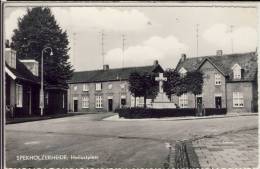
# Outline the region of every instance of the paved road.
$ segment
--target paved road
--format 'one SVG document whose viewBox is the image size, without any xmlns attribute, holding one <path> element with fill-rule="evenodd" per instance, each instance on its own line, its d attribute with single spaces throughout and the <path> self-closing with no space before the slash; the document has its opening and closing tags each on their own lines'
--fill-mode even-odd
<svg viewBox="0 0 260 169">
<path fill-rule="evenodd" d="M 252 130 L 243 130 L 236 132 L 232 132 L 217 136 L 218 137 L 205 138 L 197 140 L 193 142 L 193 146 L 197 155 L 199 159 L 200 166 L 203 168 L 257 168 L 258 164 L 258 132 L 257 128 Z"/>
<path fill-rule="evenodd" d="M 70 117 L 41 121 L 16 124 L 11 124 L 6 126 L 6 143 L 7 167 L 162 167 L 166 160 L 169 151 L 165 146 L 166 141 L 172 144 L 179 140 L 186 139 L 208 135 L 214 135 L 229 131 L 234 131 L 244 129 L 257 128 L 258 124 L 258 116 L 244 116 L 225 118 L 189 120 L 173 121 L 116 121 L 101 121 L 93 115 L 80 115 L 82 116 Z M 66 155 L 70 158 L 66 160 L 16 160 L 17 156 L 28 155 Z M 94 156 L 99 159 L 79 160 L 71 160 L 69 155 Z"/>
</svg>

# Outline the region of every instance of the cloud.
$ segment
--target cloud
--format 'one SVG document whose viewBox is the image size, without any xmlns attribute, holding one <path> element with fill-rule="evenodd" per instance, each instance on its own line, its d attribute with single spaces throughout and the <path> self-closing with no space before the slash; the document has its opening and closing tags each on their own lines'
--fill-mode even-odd
<svg viewBox="0 0 260 169">
<path fill-rule="evenodd" d="M 255 50 L 257 45 L 257 34 L 256 30 L 250 27 L 237 27 L 239 28 L 234 27 L 232 33 L 230 26 L 223 24 L 216 24 L 212 26 L 209 29 L 204 32 L 203 37 L 205 39 L 210 43 L 214 45 L 219 49 L 223 49 L 224 51 L 231 52 L 232 46 L 231 48 L 232 40 L 230 39 L 233 39 L 233 45 L 234 53 L 241 52 L 245 52 Z"/>
<path fill-rule="evenodd" d="M 144 41 L 140 44 L 134 46 L 130 46 L 126 49 L 124 53 L 124 57 L 121 56 L 123 56 L 122 49 L 120 48 L 116 48 L 109 51 L 107 53 L 105 56 L 105 61 L 114 67 L 121 67 L 122 65 L 122 58 L 124 58 L 124 64 L 126 64 L 129 66 L 133 66 L 150 65 L 153 61 L 154 60 L 158 60 L 160 61 L 165 60 L 169 62 L 173 62 L 174 61 L 169 58 L 179 58 L 180 55 L 187 52 L 188 48 L 185 44 L 181 43 L 177 38 L 171 35 L 166 37 L 154 36 Z"/>
<path fill-rule="evenodd" d="M 23 17 L 26 13 L 26 9 L 22 8 L 24 9 L 18 9 L 10 13 L 10 14 L 6 19 L 4 23 L 5 29 L 5 35 L 7 39 L 11 39 L 11 38 L 13 34 L 14 29 L 17 29 L 18 25 L 18 19 L 19 17 Z"/>
<path fill-rule="evenodd" d="M 73 7 L 68 8 L 52 8 L 53 13 L 60 24 L 66 28 L 70 27 L 75 31 L 83 31 L 87 29 L 102 29 L 112 31 L 133 31 L 144 30 L 151 23 L 150 19 L 141 12 L 135 9 L 123 10 L 111 8 L 105 7 L 107 8 L 85 7 L 87 8 L 79 7 Z"/>
</svg>

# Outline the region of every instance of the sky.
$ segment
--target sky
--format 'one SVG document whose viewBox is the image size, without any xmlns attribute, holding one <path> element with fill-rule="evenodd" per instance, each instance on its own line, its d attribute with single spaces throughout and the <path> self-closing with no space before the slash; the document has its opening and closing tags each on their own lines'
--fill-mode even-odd
<svg viewBox="0 0 260 169">
<path fill-rule="evenodd" d="M 108 64 L 110 68 L 114 68 L 151 65 L 154 60 L 158 60 L 160 65 L 164 68 L 174 68 L 178 62 L 183 52 L 189 57 L 197 57 L 197 39 L 198 41 L 198 56 L 215 55 L 217 50 L 223 50 L 223 54 L 248 52 L 255 51 L 257 46 L 257 12 L 256 8 L 210 7 L 50 7 L 60 27 L 68 32 L 70 45 L 70 60 L 75 70 L 78 71 L 101 69 L 103 64 L 102 53 L 102 40 L 101 32 L 104 32 L 103 40 L 104 58 L 104 64 Z M 5 37 L 11 39 L 14 29 L 17 28 L 17 19 L 26 13 L 26 7 L 6 7 L 4 24 L 5 28 Z M 123 50 L 123 40 L 122 35 L 125 35 L 124 46 L 124 53 Z"/>
</svg>

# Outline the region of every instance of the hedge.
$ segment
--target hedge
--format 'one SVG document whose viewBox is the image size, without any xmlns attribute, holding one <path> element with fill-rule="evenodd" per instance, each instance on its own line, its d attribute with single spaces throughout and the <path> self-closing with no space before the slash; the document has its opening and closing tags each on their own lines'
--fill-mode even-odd
<svg viewBox="0 0 260 169">
<path fill-rule="evenodd" d="M 196 116 L 197 114 L 197 109 L 193 108 L 185 108 L 165 109 L 161 109 L 145 108 L 147 109 L 141 108 L 123 108 L 121 109 L 116 109 L 115 112 L 118 113 L 120 118 L 122 117 L 130 119 L 149 118 L 155 118 L 172 117 L 191 116 Z M 210 108 L 206 108 L 205 110 L 206 114 L 204 115 L 208 116 L 211 115 L 215 115 L 226 114 L 226 109 L 220 109 Z"/>
</svg>

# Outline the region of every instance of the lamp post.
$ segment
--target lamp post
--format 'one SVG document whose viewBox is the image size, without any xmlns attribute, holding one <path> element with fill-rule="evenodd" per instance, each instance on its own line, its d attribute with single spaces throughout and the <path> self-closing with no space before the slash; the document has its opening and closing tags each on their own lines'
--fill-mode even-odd
<svg viewBox="0 0 260 169">
<path fill-rule="evenodd" d="M 53 55 L 52 48 L 50 47 L 44 47 L 46 48 L 42 49 L 41 56 L 41 82 L 40 97 L 40 104 L 41 116 L 43 116 L 44 101 L 44 97 L 43 82 L 43 54 L 45 50 L 50 49 L 51 51 L 50 55 L 52 56 Z"/>
</svg>

